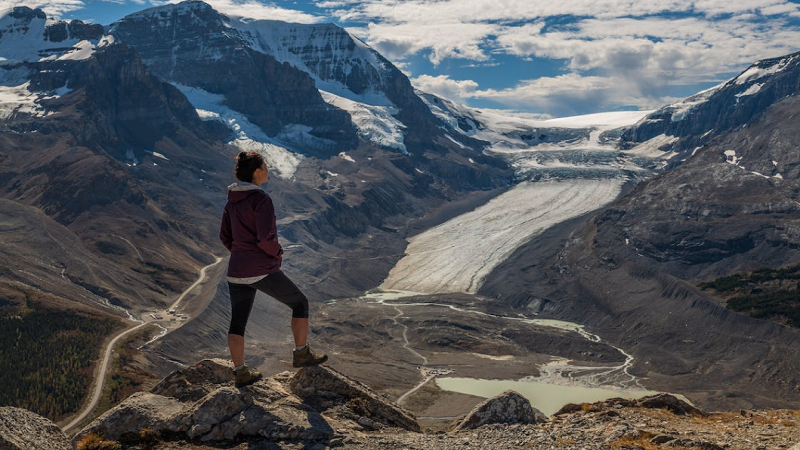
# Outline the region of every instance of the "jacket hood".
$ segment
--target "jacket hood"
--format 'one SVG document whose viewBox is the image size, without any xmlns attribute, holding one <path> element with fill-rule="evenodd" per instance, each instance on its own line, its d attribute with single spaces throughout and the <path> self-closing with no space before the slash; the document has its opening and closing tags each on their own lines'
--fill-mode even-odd
<svg viewBox="0 0 800 450">
<path fill-rule="evenodd" d="M 245 199 L 249 196 L 257 191 L 261 191 L 260 187 L 252 183 L 244 182 L 236 182 L 228 186 L 228 200 L 235 203 L 241 201 Z"/>
</svg>

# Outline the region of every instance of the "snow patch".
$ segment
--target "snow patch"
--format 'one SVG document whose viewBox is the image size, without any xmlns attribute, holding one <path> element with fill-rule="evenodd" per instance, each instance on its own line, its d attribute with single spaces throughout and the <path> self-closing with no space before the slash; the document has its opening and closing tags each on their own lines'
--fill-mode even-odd
<svg viewBox="0 0 800 450">
<path fill-rule="evenodd" d="M 57 60 L 61 61 L 66 60 L 73 60 L 73 61 L 89 59 L 93 54 L 95 50 L 95 44 L 87 40 L 84 40 L 77 43 L 71 50 L 64 54 L 58 57 Z"/>
<path fill-rule="evenodd" d="M 400 111 L 395 107 L 375 105 L 358 102 L 323 90 L 319 90 L 324 101 L 349 113 L 358 132 L 361 137 L 379 146 L 399 150 L 404 154 L 408 154 L 404 141 L 403 130 L 406 126 L 393 116 Z"/>
<path fill-rule="evenodd" d="M 338 156 L 345 160 L 355 163 L 356 161 L 351 157 L 346 154 L 346 152 L 340 152 Z"/>
<path fill-rule="evenodd" d="M 445 137 L 456 144 L 461 148 L 464 149 L 468 149 L 468 147 L 463 144 L 447 134 L 445 134 Z"/>
<path fill-rule="evenodd" d="M 758 93 L 764 84 L 763 83 L 757 84 L 759 83 L 751 85 L 747 90 L 746 90 L 742 92 L 735 95 L 738 98 L 745 96 L 749 96 Z"/>
<path fill-rule="evenodd" d="M 726 158 L 726 162 L 738 166 L 742 159 L 741 157 L 737 158 L 736 156 L 736 152 L 733 150 L 725 150 L 724 154 Z"/>
<path fill-rule="evenodd" d="M 671 112 L 671 121 L 676 122 L 681 121 L 687 117 L 698 106 L 708 101 L 709 98 L 723 87 L 726 83 L 721 83 L 687 98 L 681 101 L 667 106 L 667 107 Z"/>
<path fill-rule="evenodd" d="M 678 138 L 674 136 L 670 136 L 662 134 L 642 143 L 631 149 L 622 151 L 624 153 L 642 157 L 666 159 L 675 154 L 671 152 L 667 153 L 659 148 L 670 145 L 676 142 Z"/>
<path fill-rule="evenodd" d="M 735 79 L 735 83 L 739 85 L 765 77 L 782 71 L 788 67 L 797 57 L 794 57 L 783 59 L 772 65 L 767 67 L 759 67 L 757 64 L 751 67 L 741 74 Z"/>
<path fill-rule="evenodd" d="M 4 70 L 0 67 L 0 120 L 7 119 L 19 115 L 26 115 L 36 117 L 45 117 L 55 112 L 48 110 L 41 105 L 40 102 L 53 99 L 71 91 L 66 86 L 58 89 L 52 92 L 29 91 L 30 81 L 21 81 L 27 77 L 28 72 L 20 69 L 10 70 Z M 16 86 L 16 83 L 22 83 Z"/>
<path fill-rule="evenodd" d="M 600 113 L 551 119 L 543 122 L 545 126 L 567 128 L 587 128 L 596 127 L 606 129 L 613 129 L 633 125 L 654 111 L 650 110 L 647 111 L 624 111 Z"/>
<path fill-rule="evenodd" d="M 197 110 L 199 116 L 204 120 L 218 120 L 226 124 L 234 132 L 234 138 L 228 142 L 243 151 L 252 151 L 263 155 L 269 167 L 276 172 L 279 177 L 287 179 L 292 178 L 303 157 L 287 149 L 278 141 L 266 135 L 261 128 L 250 122 L 246 116 L 224 105 L 225 99 L 223 95 L 214 94 L 198 88 L 173 83 L 174 86 L 180 90 Z M 286 132 L 303 134 L 304 129 L 296 130 L 290 129 Z"/>
<path fill-rule="evenodd" d="M 165 156 L 162 154 L 158 152 L 153 151 L 152 153 L 154 157 L 155 156 L 164 160 L 169 161 L 169 159 Z"/>
</svg>

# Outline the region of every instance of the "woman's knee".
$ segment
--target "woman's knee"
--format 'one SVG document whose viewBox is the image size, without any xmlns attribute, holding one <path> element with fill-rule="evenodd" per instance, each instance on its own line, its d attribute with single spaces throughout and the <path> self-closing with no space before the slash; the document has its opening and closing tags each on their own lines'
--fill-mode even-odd
<svg viewBox="0 0 800 450">
<path fill-rule="evenodd" d="M 292 318 L 309 318 L 309 304 L 307 298 L 301 292 L 297 299 L 293 302 L 290 305 L 292 309 Z"/>
</svg>

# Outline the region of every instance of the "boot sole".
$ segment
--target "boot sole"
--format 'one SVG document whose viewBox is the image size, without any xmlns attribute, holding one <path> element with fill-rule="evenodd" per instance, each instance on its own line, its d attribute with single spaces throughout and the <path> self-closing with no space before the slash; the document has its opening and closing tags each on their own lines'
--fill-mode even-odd
<svg viewBox="0 0 800 450">
<path fill-rule="evenodd" d="M 329 356 L 325 355 L 320 361 L 302 364 L 294 363 L 293 361 L 293 367 L 295 368 L 310 367 L 318 365 L 323 363 L 327 361 Z"/>
<path fill-rule="evenodd" d="M 263 375 L 259 375 L 259 376 L 255 378 L 244 383 L 238 384 L 240 383 L 235 383 L 235 387 L 238 388 L 244 387 L 252 384 L 262 379 L 263 377 Z"/>
</svg>

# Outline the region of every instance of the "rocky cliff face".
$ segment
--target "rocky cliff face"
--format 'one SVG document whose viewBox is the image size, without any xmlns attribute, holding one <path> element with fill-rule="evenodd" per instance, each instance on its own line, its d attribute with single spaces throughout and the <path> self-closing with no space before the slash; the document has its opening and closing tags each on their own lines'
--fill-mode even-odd
<svg viewBox="0 0 800 450">
<path fill-rule="evenodd" d="M 435 138 L 441 136 L 440 123 L 416 94 L 407 77 L 384 57 L 342 28 L 334 24 L 317 24 L 311 25 L 269 21 L 249 21 L 241 20 L 233 22 L 233 26 L 240 30 L 253 46 L 281 61 L 286 62 L 312 75 L 315 79 L 319 89 L 372 105 L 393 105 L 397 110 L 393 115 L 404 125 L 405 143 L 412 152 L 422 153 L 427 149 L 436 149 Z"/>
<path fill-rule="evenodd" d="M 676 159 L 684 159 L 696 148 L 704 145 L 720 134 L 759 119 L 769 106 L 787 97 L 796 95 L 800 88 L 800 52 L 780 57 L 758 61 L 738 76 L 724 83 L 674 104 L 662 108 L 648 116 L 635 126 L 624 132 L 622 136 L 623 145 L 631 147 L 660 135 L 670 136 L 679 139 L 663 150 L 676 150 L 682 154 Z"/>
<path fill-rule="evenodd" d="M 276 136 L 292 125 L 303 125 L 311 128 L 312 145 L 303 145 L 303 141 L 284 133 L 283 140 L 298 150 L 321 156 L 329 156 L 356 146 L 356 135 L 348 114 L 325 103 L 308 74 L 265 54 L 252 49 L 236 30 L 230 26 L 228 18 L 218 13 L 205 2 L 190 1 L 179 4 L 153 8 L 128 16 L 108 26 L 108 33 L 118 41 L 135 48 L 147 66 L 162 79 L 170 82 L 202 89 L 206 92 L 223 96 L 227 106 L 244 114 L 270 136 Z"/>
</svg>

